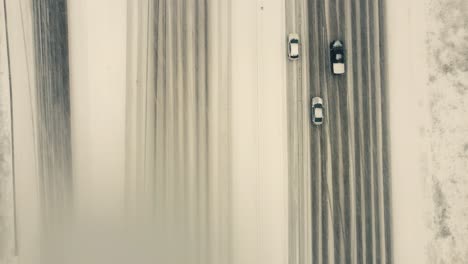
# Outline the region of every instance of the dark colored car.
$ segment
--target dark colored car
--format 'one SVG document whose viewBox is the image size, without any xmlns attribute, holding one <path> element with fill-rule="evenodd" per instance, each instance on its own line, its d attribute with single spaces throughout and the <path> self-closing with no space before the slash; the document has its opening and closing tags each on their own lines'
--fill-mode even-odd
<svg viewBox="0 0 468 264">
<path fill-rule="evenodd" d="M 345 72 L 345 54 L 344 47 L 343 43 L 339 40 L 336 40 L 331 43 L 330 48 L 330 54 L 332 70 L 333 74 L 338 75 L 344 74 Z"/>
</svg>

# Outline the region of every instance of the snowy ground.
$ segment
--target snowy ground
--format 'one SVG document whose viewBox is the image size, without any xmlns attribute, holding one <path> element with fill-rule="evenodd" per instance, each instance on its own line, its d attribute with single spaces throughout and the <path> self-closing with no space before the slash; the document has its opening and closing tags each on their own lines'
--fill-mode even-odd
<svg viewBox="0 0 468 264">
<path fill-rule="evenodd" d="M 449 264 L 468 263 L 468 84 L 468 0 L 414 0 L 408 5 L 406 0 L 388 0 L 390 28 L 388 41 L 390 45 L 388 56 L 390 80 L 392 143 L 393 199 L 395 240 L 395 263 L 410 263 Z M 0 263 L 5 263 L 5 256 L 11 256 L 13 248 L 12 207 L 13 203 L 11 175 L 11 137 L 9 127 L 9 102 L 5 58 L 4 25 L 0 23 L 0 216 Z M 71 79 L 79 84 L 86 84 L 86 77 L 74 75 Z M 80 65 L 88 65 L 86 59 L 75 55 L 71 59 L 76 59 Z M 93 158 L 86 156 L 85 148 L 77 158 Z M 82 49 L 72 40 L 72 48 Z M 97 75 L 90 75 L 91 80 L 100 80 Z M 110 203 L 115 200 L 109 195 L 106 200 Z M 71 27 L 76 30 L 82 30 L 74 23 Z M 275 224 L 271 222 L 268 230 L 272 230 Z M 271 206 L 271 214 L 277 211 Z M 90 37 L 99 37 L 96 32 Z M 100 192 L 97 187 L 92 193 Z M 270 195 L 274 197 L 273 188 Z M 83 111 L 82 117 L 87 117 Z M 101 14 L 95 14 L 96 18 Z M 406 55 L 410 55 L 410 61 Z"/>
<path fill-rule="evenodd" d="M 468 2 L 464 0 L 416 0 L 409 2 L 397 0 L 388 2 L 388 50 L 391 115 L 394 234 L 395 263 L 428 263 L 432 264 L 459 263 L 468 263 L 468 179 L 467 175 L 468 163 Z"/>
<path fill-rule="evenodd" d="M 432 121 L 429 127 L 430 149 L 430 174 L 426 176 L 427 223 L 430 230 L 430 243 L 427 249 L 429 263 L 468 263 L 468 134 L 468 2 L 464 0 L 434 0 L 429 3 L 428 14 L 428 33 L 427 37 L 428 63 L 428 84 L 430 116 Z"/>
</svg>

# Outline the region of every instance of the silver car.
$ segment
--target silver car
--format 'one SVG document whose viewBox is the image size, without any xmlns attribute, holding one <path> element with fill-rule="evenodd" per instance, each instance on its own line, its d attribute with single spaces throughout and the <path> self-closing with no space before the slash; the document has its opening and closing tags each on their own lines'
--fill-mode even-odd
<svg viewBox="0 0 468 264">
<path fill-rule="evenodd" d="M 315 125 L 321 125 L 323 122 L 324 115 L 323 106 L 323 99 L 319 97 L 314 97 L 312 100 L 312 107 L 311 111 L 312 117 L 312 123 Z"/>
<path fill-rule="evenodd" d="M 299 35 L 297 34 L 289 34 L 288 39 L 288 55 L 289 59 L 294 60 L 298 59 L 299 57 L 300 48 L 299 45 Z"/>
</svg>

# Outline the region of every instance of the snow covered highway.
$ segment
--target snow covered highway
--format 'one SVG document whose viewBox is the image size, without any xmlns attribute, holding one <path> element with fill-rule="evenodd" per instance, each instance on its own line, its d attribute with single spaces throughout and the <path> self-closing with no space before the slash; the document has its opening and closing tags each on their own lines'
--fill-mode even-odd
<svg viewBox="0 0 468 264">
<path fill-rule="evenodd" d="M 385 31 L 383 1 L 360 0 L 356 1 L 327 0 L 323 1 L 296 1 L 289 9 L 289 30 L 302 33 L 303 61 L 288 63 L 288 75 L 291 86 L 289 91 L 290 123 L 290 176 L 294 185 L 290 187 L 290 235 L 296 239 L 290 247 L 291 263 L 392 263 L 391 230 L 389 152 L 388 143 L 388 107 L 385 77 Z M 333 40 L 344 41 L 346 73 L 342 75 L 334 75 L 331 70 L 329 48 Z M 325 120 L 321 126 L 308 126 L 310 119 L 309 111 L 311 98 L 317 96 L 324 98 Z M 298 246 L 301 251 L 293 251 Z"/>
<path fill-rule="evenodd" d="M 465 43 L 456 40 L 466 35 L 464 15 L 468 12 L 462 0 L 38 0 L 3 0 L 0 14 L 0 264 L 150 263 L 257 264 L 465 263 L 467 186 L 465 176 L 468 147 L 466 139 L 466 86 Z M 429 8 L 432 2 L 450 2 L 447 8 Z M 433 28 L 426 28 L 427 13 L 434 14 Z"/>
</svg>

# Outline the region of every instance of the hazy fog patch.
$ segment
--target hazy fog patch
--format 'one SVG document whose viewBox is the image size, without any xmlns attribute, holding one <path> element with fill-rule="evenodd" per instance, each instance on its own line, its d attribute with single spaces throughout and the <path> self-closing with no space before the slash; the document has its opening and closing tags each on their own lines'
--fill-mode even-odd
<svg viewBox="0 0 468 264">
<path fill-rule="evenodd" d="M 11 263 L 14 252 L 14 235 L 13 208 L 12 163 L 12 150 L 11 123 L 10 102 L 7 64 L 5 59 L 6 49 L 5 34 L 3 20 L 3 13 L 0 11 L 0 263 L 5 264 Z"/>
</svg>

